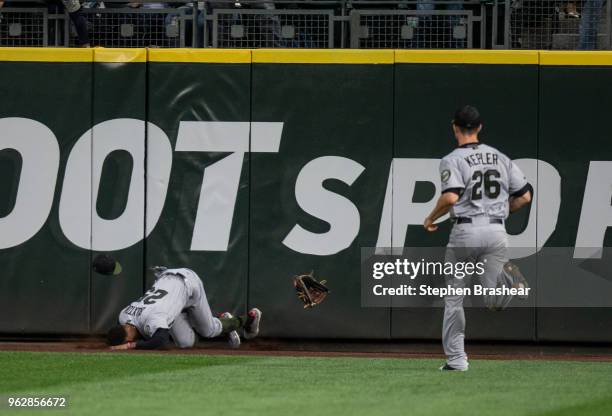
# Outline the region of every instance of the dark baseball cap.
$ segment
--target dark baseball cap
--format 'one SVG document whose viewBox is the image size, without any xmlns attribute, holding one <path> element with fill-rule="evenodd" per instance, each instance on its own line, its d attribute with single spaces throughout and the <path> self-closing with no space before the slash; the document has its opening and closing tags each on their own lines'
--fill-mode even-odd
<svg viewBox="0 0 612 416">
<path fill-rule="evenodd" d="M 466 105 L 456 111 L 453 120 L 452 119 L 453 124 L 459 127 L 470 129 L 477 128 L 482 124 L 480 116 L 478 109 L 470 105 Z"/>
<path fill-rule="evenodd" d="M 106 254 L 98 254 L 94 259 L 92 265 L 94 270 L 98 273 L 106 275 L 118 275 L 122 272 L 122 268 L 119 262 L 110 256 Z"/>
</svg>

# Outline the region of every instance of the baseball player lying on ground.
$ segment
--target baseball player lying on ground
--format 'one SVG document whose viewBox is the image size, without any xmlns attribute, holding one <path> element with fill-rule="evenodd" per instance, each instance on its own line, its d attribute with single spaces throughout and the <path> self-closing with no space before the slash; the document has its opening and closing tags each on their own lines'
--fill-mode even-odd
<svg viewBox="0 0 612 416">
<path fill-rule="evenodd" d="M 156 280 L 152 287 L 139 299 L 133 302 L 121 311 L 119 317 L 119 325 L 110 329 L 107 338 L 112 350 L 145 349 L 154 349 L 163 347 L 170 343 L 170 338 L 179 348 L 189 348 L 194 346 L 197 338 L 196 333 L 205 338 L 212 338 L 224 335 L 228 335 L 230 346 L 237 348 L 240 344 L 240 337 L 236 331 L 242 328 L 246 339 L 254 338 L 258 333 L 262 312 L 256 308 L 251 309 L 246 317 L 234 317 L 227 312 L 216 318 L 212 314 L 202 282 L 196 273 L 186 268 L 172 269 L 154 267 Z"/>
<path fill-rule="evenodd" d="M 508 239 L 504 223 L 509 213 L 517 211 L 531 202 L 533 189 L 517 165 L 505 155 L 493 147 L 480 143 L 478 136 L 482 128 L 479 111 L 474 107 L 466 106 L 456 112 L 453 122 L 453 131 L 459 147 L 441 160 L 440 167 L 442 193 L 435 208 L 424 221 L 424 228 L 432 233 L 437 230 L 436 220 L 449 212 L 454 224 L 447 247 L 445 262 L 484 262 L 484 273 L 480 278 L 483 287 L 492 288 L 510 287 L 520 289 L 528 288 L 526 281 L 516 266 L 508 261 L 507 247 Z M 468 362 L 464 347 L 465 328 L 466 324 L 463 306 L 463 295 L 445 296 L 445 304 L 442 339 L 447 362 L 441 369 L 467 371 Z M 491 310 L 502 310 L 513 300 L 511 295 L 485 295 L 484 304 Z M 451 275 L 446 277 L 446 285 L 456 288 L 464 288 L 465 280 Z"/>
</svg>

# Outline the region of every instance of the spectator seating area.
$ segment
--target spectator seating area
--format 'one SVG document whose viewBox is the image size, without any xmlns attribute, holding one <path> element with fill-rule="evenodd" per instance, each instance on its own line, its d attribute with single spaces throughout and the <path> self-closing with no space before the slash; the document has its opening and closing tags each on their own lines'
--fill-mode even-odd
<svg viewBox="0 0 612 416">
<path fill-rule="evenodd" d="M 300 1 L 232 0 L 190 2 L 186 1 L 153 2 L 144 0 L 136 2 L 114 1 L 15 1 L 0 1 L 0 46 L 93 46 L 116 47 L 203 47 L 226 48 L 384 48 L 405 49 L 416 48 L 439 49 L 475 48 L 494 49 L 610 49 L 610 32 L 611 0 L 398 0 L 394 1 L 374 0 L 304 0 Z"/>
</svg>

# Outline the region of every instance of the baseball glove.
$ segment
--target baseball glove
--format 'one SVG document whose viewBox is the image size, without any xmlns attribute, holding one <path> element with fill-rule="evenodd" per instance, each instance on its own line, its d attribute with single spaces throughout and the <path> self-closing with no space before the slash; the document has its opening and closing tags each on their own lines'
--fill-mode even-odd
<svg viewBox="0 0 612 416">
<path fill-rule="evenodd" d="M 298 298 L 304 303 L 304 308 L 311 308 L 321 303 L 327 296 L 330 292 L 326 285 L 326 280 L 319 281 L 315 279 L 312 272 L 309 274 L 301 275 L 294 277 L 293 283 L 297 293 Z"/>
</svg>

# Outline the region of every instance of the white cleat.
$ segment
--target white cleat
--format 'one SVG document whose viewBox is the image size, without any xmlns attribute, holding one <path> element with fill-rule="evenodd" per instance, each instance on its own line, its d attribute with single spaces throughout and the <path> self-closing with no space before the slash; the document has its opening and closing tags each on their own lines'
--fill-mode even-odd
<svg viewBox="0 0 612 416">
<path fill-rule="evenodd" d="M 241 340 L 239 335 L 237 331 L 235 330 L 233 331 L 232 331 L 227 334 L 229 346 L 234 349 L 239 348 L 241 344 Z M 221 318 L 229 319 L 233 317 L 232 313 L 226 312 L 225 312 L 220 315 Z"/>
<path fill-rule="evenodd" d="M 262 312 L 257 308 L 252 308 L 248 313 L 250 323 L 244 328 L 244 339 L 252 339 L 256 337 L 259 332 L 259 328 Z"/>
</svg>

